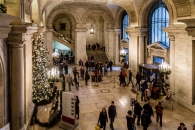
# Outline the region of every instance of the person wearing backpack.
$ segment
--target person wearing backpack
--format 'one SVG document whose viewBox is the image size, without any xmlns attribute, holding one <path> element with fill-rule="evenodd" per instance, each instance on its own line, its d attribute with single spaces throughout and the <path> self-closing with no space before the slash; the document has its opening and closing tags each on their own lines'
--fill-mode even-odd
<svg viewBox="0 0 195 130">
<path fill-rule="evenodd" d="M 141 123 L 143 127 L 143 130 L 147 130 L 148 126 L 149 126 L 150 122 L 149 116 L 147 110 L 144 110 L 143 114 L 141 116 Z"/>
<path fill-rule="evenodd" d="M 135 100 L 134 104 L 135 102 L 134 113 L 134 118 L 138 117 L 137 118 L 137 125 L 140 125 L 140 118 L 142 109 L 143 109 L 137 100 Z"/>
<path fill-rule="evenodd" d="M 127 113 L 126 118 L 127 122 L 127 126 L 128 130 L 136 130 L 136 128 L 134 124 L 134 119 L 132 115 L 132 111 L 130 109 Z"/>
<path fill-rule="evenodd" d="M 162 119 L 163 109 L 163 105 L 162 107 L 161 102 L 158 102 L 158 106 L 157 104 L 155 108 L 156 110 L 157 119 L 156 117 L 157 124 L 160 117 L 160 127 L 162 127 Z"/>
</svg>

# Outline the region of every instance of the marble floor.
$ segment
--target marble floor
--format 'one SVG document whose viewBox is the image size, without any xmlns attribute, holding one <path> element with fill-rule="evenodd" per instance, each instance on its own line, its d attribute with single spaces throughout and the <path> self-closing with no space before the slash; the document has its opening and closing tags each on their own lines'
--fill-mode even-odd
<svg viewBox="0 0 195 130">
<path fill-rule="evenodd" d="M 107 110 L 112 100 L 113 102 L 114 100 L 117 110 L 117 117 L 115 120 L 114 125 L 114 129 L 117 130 L 127 130 L 126 125 L 126 118 L 125 118 L 127 111 L 133 109 L 130 105 L 130 99 L 132 98 L 136 98 L 136 94 L 131 91 L 132 86 L 130 85 L 127 87 L 122 87 L 118 85 L 118 76 L 120 69 L 120 67 L 114 67 L 114 68 L 113 72 L 108 72 L 108 76 L 104 76 L 102 82 L 98 84 L 100 86 L 95 86 L 94 82 L 89 81 L 88 85 L 87 86 L 84 84 L 84 80 L 80 82 L 80 86 L 79 91 L 76 91 L 75 86 L 72 86 L 72 90 L 71 93 L 73 93 L 79 96 L 80 100 L 80 118 L 81 119 L 77 120 L 78 126 L 74 129 L 77 130 L 94 130 L 97 122 L 98 121 L 99 113 L 105 106 Z M 177 103 L 173 101 L 169 102 L 171 103 L 166 102 L 162 102 L 165 107 L 163 117 L 163 125 L 161 128 L 159 125 L 155 120 L 156 120 L 156 115 L 152 118 L 152 122 L 148 128 L 148 130 L 174 130 L 178 127 L 180 122 L 184 122 L 189 130 L 192 129 L 192 125 L 195 124 L 195 113 L 192 112 Z M 60 122 L 53 127 L 48 129 L 49 130 L 64 130 L 61 128 L 59 128 Z M 154 100 L 151 100 L 151 105 L 154 109 L 154 107 L 158 101 Z M 140 96 L 139 94 L 137 98 L 140 102 L 141 106 L 143 106 L 145 102 L 141 102 L 140 100 Z M 38 130 L 45 130 L 45 128 L 43 128 L 36 126 L 35 129 Z M 141 126 L 137 126 L 137 130 L 141 130 L 144 128 Z M 109 121 L 106 128 L 107 130 L 111 130 L 109 126 Z M 116 83 L 113 82 L 114 76 L 116 76 Z M 39 117 L 43 117 L 43 114 L 40 114 Z M 72 72 L 70 68 L 68 72 Z M 45 109 L 43 108 L 39 108 L 43 110 Z M 169 109 L 173 107 L 173 110 Z M 66 92 L 67 90 L 69 88 L 66 88 Z M 60 87 L 60 84 L 57 85 Z"/>
</svg>

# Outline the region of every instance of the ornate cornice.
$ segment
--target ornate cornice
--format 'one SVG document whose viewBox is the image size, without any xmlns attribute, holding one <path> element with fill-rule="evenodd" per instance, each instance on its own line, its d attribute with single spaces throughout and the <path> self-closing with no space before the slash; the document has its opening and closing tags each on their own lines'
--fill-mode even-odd
<svg viewBox="0 0 195 130">
<path fill-rule="evenodd" d="M 195 37 L 195 26 L 194 22 L 195 24 L 195 19 L 186 19 L 182 20 L 179 20 L 177 21 L 182 22 L 186 24 L 187 26 L 188 27 L 184 29 L 187 31 L 189 36 Z"/>
<path fill-rule="evenodd" d="M 10 27 L 0 27 L 0 39 L 3 39 L 8 37 L 8 33 L 10 33 L 11 29 Z"/>
<path fill-rule="evenodd" d="M 126 29 L 126 33 L 127 31 L 129 35 L 136 34 L 138 36 L 147 36 L 148 32 L 148 28 L 144 28 L 134 27 L 130 27 Z"/>
</svg>

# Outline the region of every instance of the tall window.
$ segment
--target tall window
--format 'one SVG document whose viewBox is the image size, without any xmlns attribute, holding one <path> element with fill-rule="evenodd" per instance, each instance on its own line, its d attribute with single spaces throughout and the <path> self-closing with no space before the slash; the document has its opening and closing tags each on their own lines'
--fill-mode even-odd
<svg viewBox="0 0 195 130">
<path fill-rule="evenodd" d="M 122 39 L 127 39 L 125 40 L 129 41 L 129 34 L 128 36 L 125 30 L 126 30 L 126 29 L 129 25 L 129 18 L 126 12 L 123 14 L 122 21 Z"/>
<path fill-rule="evenodd" d="M 163 32 L 162 28 L 164 28 L 168 26 L 169 22 L 169 14 L 166 6 L 164 2 L 161 1 L 163 0 L 159 0 L 158 2 L 153 5 L 149 13 L 148 25 L 149 31 L 149 36 L 148 41 L 149 39 L 148 43 L 150 44 L 154 42 L 157 42 L 162 44 L 166 46 L 167 47 L 169 47 L 169 39 L 166 37 L 168 36 L 167 32 Z"/>
</svg>

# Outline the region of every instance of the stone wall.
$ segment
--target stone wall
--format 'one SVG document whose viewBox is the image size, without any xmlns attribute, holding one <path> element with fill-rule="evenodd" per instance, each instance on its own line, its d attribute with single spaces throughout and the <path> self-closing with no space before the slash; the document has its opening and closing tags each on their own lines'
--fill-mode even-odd
<svg viewBox="0 0 195 130">
<path fill-rule="evenodd" d="M 173 99 L 177 102 L 191 110 L 195 112 L 195 108 L 192 104 L 192 38 L 186 34 L 177 34 L 175 37 L 175 80 L 175 96 L 173 96 Z"/>
<path fill-rule="evenodd" d="M 0 128 L 2 128 L 7 122 L 8 124 L 8 118 L 9 114 L 8 109 L 8 105 L 9 99 L 6 97 L 8 97 L 8 93 L 7 78 L 7 50 L 6 39 L 0 39 Z"/>
<path fill-rule="evenodd" d="M 104 37 L 103 33 L 104 29 L 104 21 L 102 17 L 98 14 L 93 14 L 91 18 L 88 18 L 86 24 L 86 28 L 89 30 L 85 33 L 87 33 L 86 35 L 87 37 L 86 42 L 87 44 L 91 44 L 91 45 L 95 43 L 99 43 L 100 45 L 104 44 L 104 40 L 103 42 Z M 92 24 L 94 28 L 94 34 L 90 34 L 90 30 Z"/>
</svg>

